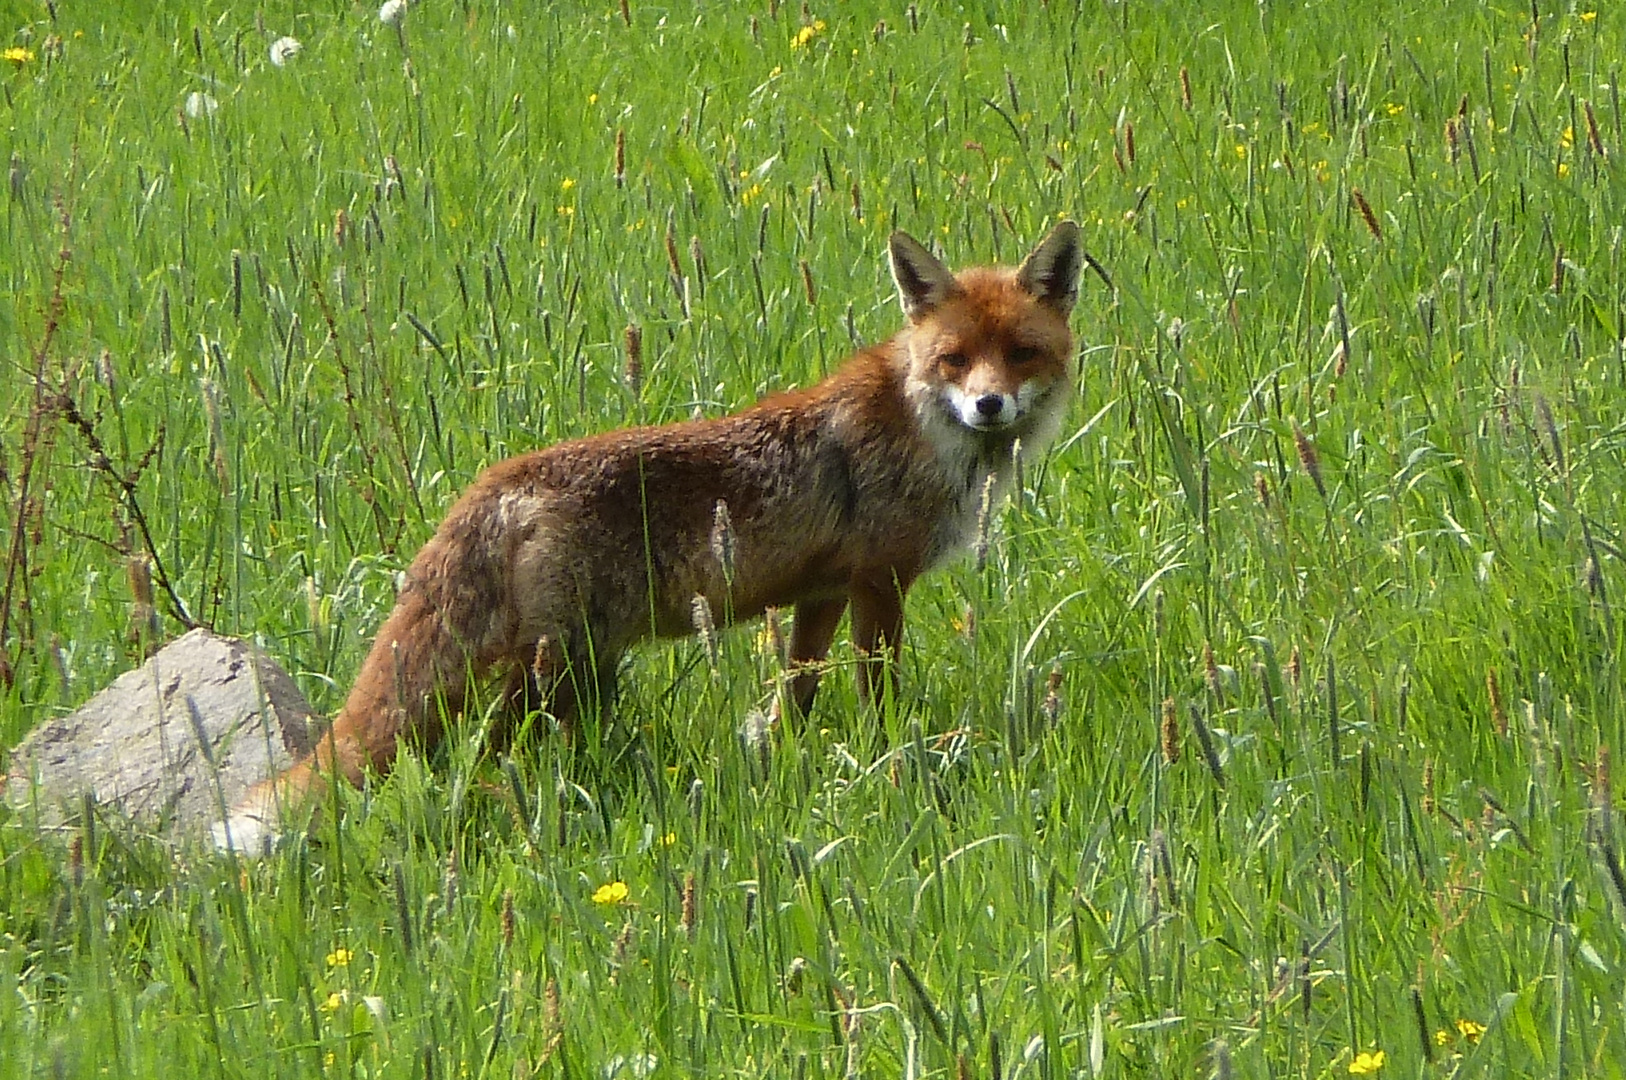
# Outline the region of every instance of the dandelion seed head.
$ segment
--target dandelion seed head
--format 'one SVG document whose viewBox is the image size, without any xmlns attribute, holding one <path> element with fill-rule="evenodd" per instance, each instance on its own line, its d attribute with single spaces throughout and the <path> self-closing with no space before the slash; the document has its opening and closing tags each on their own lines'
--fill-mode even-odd
<svg viewBox="0 0 1626 1080">
<path fill-rule="evenodd" d="M 193 91 L 186 97 L 183 107 L 186 116 L 191 119 L 197 119 L 215 114 L 219 107 L 218 101 L 208 94 L 198 91 Z"/>
<path fill-rule="evenodd" d="M 284 36 L 274 40 L 269 49 L 269 59 L 274 66 L 281 67 L 285 66 L 289 60 L 298 55 L 303 49 L 302 42 L 291 36 Z"/>
</svg>

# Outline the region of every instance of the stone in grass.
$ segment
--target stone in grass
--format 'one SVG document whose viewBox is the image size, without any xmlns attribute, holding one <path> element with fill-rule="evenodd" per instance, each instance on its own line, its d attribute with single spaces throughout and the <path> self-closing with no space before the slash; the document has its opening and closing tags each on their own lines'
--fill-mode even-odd
<svg viewBox="0 0 1626 1080">
<path fill-rule="evenodd" d="M 198 838 L 254 784 L 287 767 L 310 750 L 317 734 L 309 705 L 287 672 L 247 643 L 197 628 L 165 646 L 140 668 L 126 673 L 73 713 L 50 720 L 34 731 L 13 751 L 4 783 L 5 800 L 20 811 L 34 810 L 41 826 L 56 827 L 81 815 L 87 798 L 171 839 Z"/>
</svg>

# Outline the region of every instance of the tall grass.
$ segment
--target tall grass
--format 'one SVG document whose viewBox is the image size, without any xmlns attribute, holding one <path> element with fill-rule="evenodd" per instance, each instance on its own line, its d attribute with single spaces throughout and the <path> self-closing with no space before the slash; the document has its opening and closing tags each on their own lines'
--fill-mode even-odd
<svg viewBox="0 0 1626 1080">
<path fill-rule="evenodd" d="M 0 1060 L 11 1075 L 612 1075 L 1330 1076 L 1373 1066 L 1393 1075 L 1622 1075 L 1626 896 L 1607 760 L 1622 741 L 1623 351 L 1621 16 L 1612 9 L 1453 3 L 868 5 L 450 5 L 425 1 L 391 27 L 367 4 L 13 9 L 5 89 L 4 517 L 8 571 L 4 745 L 137 662 L 153 636 L 130 585 L 147 573 L 164 635 L 191 621 L 256 638 L 331 711 L 392 599 L 397 573 L 481 466 L 537 444 L 618 425 L 716 413 L 815 378 L 900 322 L 880 253 L 894 227 L 931 241 L 956 264 L 1017 259 L 1058 213 L 1078 218 L 1095 261 L 1078 308 L 1082 394 L 1063 439 L 998 519 L 987 559 L 938 573 L 911 596 L 902 701 L 875 719 L 836 671 L 808 725 L 752 736 L 777 668 L 752 629 L 725 634 L 715 675 L 699 643 L 651 646 L 628 663 L 616 723 L 575 748 L 542 736 L 508 756 L 485 746 L 478 712 L 432 760 L 412 756 L 283 853 L 253 865 L 160 843 L 97 809 L 64 836 L 15 811 L 0 827 Z M 627 326 L 642 328 L 641 371 L 627 379 Z M 304 47 L 278 67 L 268 49 L 285 34 Z"/>
</svg>

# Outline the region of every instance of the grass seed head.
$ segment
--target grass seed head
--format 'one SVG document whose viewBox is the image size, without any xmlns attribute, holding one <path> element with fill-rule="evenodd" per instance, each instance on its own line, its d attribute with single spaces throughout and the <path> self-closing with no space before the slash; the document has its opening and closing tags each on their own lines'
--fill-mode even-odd
<svg viewBox="0 0 1626 1080">
<path fill-rule="evenodd" d="M 1485 676 L 1492 725 L 1497 734 L 1504 737 L 1508 734 L 1508 721 L 1501 690 L 1495 670 L 1487 668 Z"/>
<path fill-rule="evenodd" d="M 1179 73 L 1181 88 L 1181 105 L 1187 112 L 1193 108 L 1193 101 L 1190 77 L 1187 67 L 1181 66 Z"/>
<path fill-rule="evenodd" d="M 769 607 L 764 613 L 764 632 L 771 661 L 780 672 L 788 668 L 788 653 L 780 609 L 776 607 Z"/>
<path fill-rule="evenodd" d="M 1382 232 L 1380 224 L 1370 204 L 1364 194 L 1358 189 L 1351 189 L 1351 197 L 1365 224 L 1369 231 L 1375 239 L 1382 241 Z"/>
<path fill-rule="evenodd" d="M 698 917 L 698 911 L 696 901 L 696 876 L 691 872 L 686 875 L 681 894 L 680 929 L 684 934 L 691 934 L 697 925 Z"/>
<path fill-rule="evenodd" d="M 991 471 L 984 481 L 979 504 L 976 537 L 974 548 L 976 569 L 980 572 L 986 565 L 990 544 L 992 507 L 996 477 Z"/>
<path fill-rule="evenodd" d="M 1554 462 L 1561 473 L 1566 471 L 1564 452 L 1550 404 L 1545 396 L 1539 393 L 1534 397 L 1538 420 L 1544 433 L 1548 437 Z"/>
<path fill-rule="evenodd" d="M 1046 692 L 1041 705 L 1041 710 L 1048 724 L 1053 726 L 1058 720 L 1062 705 L 1060 695 L 1063 678 L 1062 668 L 1059 662 L 1052 667 L 1047 679 Z"/>
<path fill-rule="evenodd" d="M 1433 815 L 1437 807 L 1434 791 L 1435 783 L 1435 767 L 1432 758 L 1425 760 L 1422 777 L 1422 788 L 1421 809 L 1425 815 Z"/>
<path fill-rule="evenodd" d="M 669 212 L 664 237 L 664 243 L 669 265 L 669 270 L 676 284 L 683 280 L 684 274 L 678 247 L 674 215 Z"/>
<path fill-rule="evenodd" d="M 711 551 L 721 567 L 725 581 L 731 584 L 734 578 L 735 568 L 736 538 L 726 500 L 718 499 L 715 504 L 710 540 Z"/>
<path fill-rule="evenodd" d="M 1194 703 L 1187 707 L 1206 764 L 1213 779 L 1222 790 L 1226 785 L 1223 769 L 1211 731 L 1203 717 L 1201 710 Z"/>
<path fill-rule="evenodd" d="M 719 661 L 719 648 L 718 637 L 711 606 L 705 594 L 696 593 L 691 602 L 691 618 L 695 631 L 701 637 L 709 665 L 714 674 L 718 669 Z"/>
<path fill-rule="evenodd" d="M 800 259 L 799 265 L 805 296 L 809 306 L 816 306 L 817 295 L 812 272 L 809 264 L 806 259 Z"/>
<path fill-rule="evenodd" d="M 1600 158 L 1607 156 L 1602 143 L 1592 103 L 1588 99 L 1584 104 L 1584 114 L 1586 122 L 1588 138 L 1588 144 L 1592 152 Z"/>
<path fill-rule="evenodd" d="M 1181 744 L 1176 702 L 1172 696 L 1163 701 L 1161 708 L 1160 745 L 1163 758 L 1170 765 L 1177 764 L 1181 756 Z"/>
<path fill-rule="evenodd" d="M 1321 463 L 1318 452 L 1313 444 L 1298 424 L 1294 422 L 1293 433 L 1296 452 L 1301 465 L 1324 501 L 1327 499 L 1327 490 L 1323 479 Z"/>
<path fill-rule="evenodd" d="M 640 397 L 643 377 L 643 343 L 641 327 L 635 323 L 629 323 L 624 330 L 625 374 L 625 381 L 634 399 Z"/>
<path fill-rule="evenodd" d="M 502 940 L 505 948 L 512 948 L 515 929 L 514 897 L 512 889 L 505 889 L 502 895 L 501 905 L 500 922 Z"/>
<path fill-rule="evenodd" d="M 623 187 L 625 182 L 625 130 L 618 128 L 615 136 L 614 153 L 614 182 L 618 188 Z"/>
</svg>

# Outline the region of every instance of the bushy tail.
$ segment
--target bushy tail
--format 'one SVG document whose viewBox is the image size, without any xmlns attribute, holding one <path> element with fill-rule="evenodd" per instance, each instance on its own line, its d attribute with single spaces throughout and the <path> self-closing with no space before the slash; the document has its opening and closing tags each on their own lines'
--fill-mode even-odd
<svg viewBox="0 0 1626 1080">
<path fill-rule="evenodd" d="M 313 752 L 281 775 L 256 785 L 213 832 L 218 846 L 254 853 L 264 850 L 275 836 L 284 813 L 317 809 L 328 779 L 338 776 L 357 786 L 369 770 L 381 775 L 389 771 L 402 738 L 433 746 L 441 734 L 441 717 L 460 711 L 469 681 L 490 662 L 489 647 L 500 606 L 495 601 L 492 567 L 476 553 L 454 560 L 444 530 L 421 551 L 409 575 L 409 582 L 376 639 L 340 712 Z"/>
</svg>

